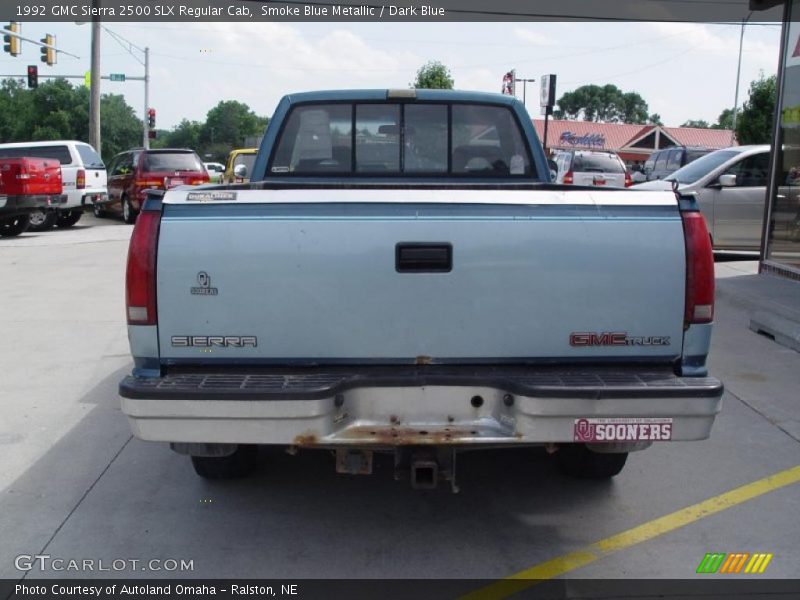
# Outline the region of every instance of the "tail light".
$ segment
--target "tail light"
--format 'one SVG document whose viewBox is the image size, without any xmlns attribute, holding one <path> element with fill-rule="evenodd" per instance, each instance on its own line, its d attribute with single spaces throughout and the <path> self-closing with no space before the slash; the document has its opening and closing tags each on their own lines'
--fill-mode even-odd
<svg viewBox="0 0 800 600">
<path fill-rule="evenodd" d="M 704 218 L 699 211 L 681 211 L 685 237 L 686 257 L 686 291 L 684 324 L 687 328 L 689 324 L 710 323 L 713 319 L 715 286 L 713 253 L 709 235 Z"/>
<path fill-rule="evenodd" d="M 145 187 L 157 188 L 161 187 L 165 184 L 163 179 L 138 179 L 134 181 L 135 186 L 140 187 L 147 188 Z"/>
<path fill-rule="evenodd" d="M 127 321 L 129 325 L 157 325 L 156 286 L 156 254 L 161 214 L 160 210 L 149 210 L 145 209 L 138 216 L 130 242 L 126 270 L 126 299 Z"/>
<path fill-rule="evenodd" d="M 624 187 L 631 187 L 633 184 L 633 182 L 631 174 L 629 171 L 625 171 L 624 180 Z"/>
<path fill-rule="evenodd" d="M 564 174 L 563 181 L 564 184 L 573 184 L 573 172 L 570 170 Z"/>
<path fill-rule="evenodd" d="M 85 189 L 86 185 L 86 173 L 84 169 L 79 169 L 77 173 L 76 181 L 76 185 L 77 189 Z"/>
</svg>

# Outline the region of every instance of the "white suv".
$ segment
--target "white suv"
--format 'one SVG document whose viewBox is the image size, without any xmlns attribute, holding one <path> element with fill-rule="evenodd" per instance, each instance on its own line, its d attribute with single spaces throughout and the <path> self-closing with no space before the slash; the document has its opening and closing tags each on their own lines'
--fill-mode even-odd
<svg viewBox="0 0 800 600">
<path fill-rule="evenodd" d="M 613 188 L 622 188 L 634 185 L 631 176 L 622 160 L 616 153 L 607 151 L 569 150 L 558 152 L 555 158 L 557 173 L 555 182 L 561 184 Z"/>
<path fill-rule="evenodd" d="M 62 170 L 63 192 L 56 205 L 49 210 L 44 209 L 31 213 L 29 230 L 38 231 L 49 229 L 54 225 L 62 228 L 74 225 L 80 218 L 85 208 L 91 209 L 94 204 L 107 202 L 107 176 L 104 163 L 91 145 L 80 141 L 34 141 L 28 142 L 0 144 L 0 158 L 21 157 L 33 157 L 60 160 Z"/>
</svg>

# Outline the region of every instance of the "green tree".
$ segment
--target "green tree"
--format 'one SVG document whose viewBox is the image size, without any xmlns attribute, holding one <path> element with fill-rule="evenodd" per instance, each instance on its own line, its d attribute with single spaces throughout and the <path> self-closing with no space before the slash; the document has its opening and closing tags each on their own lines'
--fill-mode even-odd
<svg viewBox="0 0 800 600">
<path fill-rule="evenodd" d="M 104 94 L 101 98 L 100 107 L 102 154 L 103 159 L 107 162 L 116 154 L 133 147 L 141 147 L 143 133 L 141 120 L 137 117 L 132 107 L 128 105 L 122 95 L 110 94 Z"/>
<path fill-rule="evenodd" d="M 700 128 L 707 129 L 711 127 L 707 121 L 701 119 L 699 120 L 688 120 L 681 125 L 681 127 L 694 128 Z"/>
<path fill-rule="evenodd" d="M 733 119 L 734 111 L 730 108 L 725 108 L 720 114 L 718 118 L 717 123 L 711 126 L 711 128 L 716 129 L 733 129 Z"/>
<path fill-rule="evenodd" d="M 0 142 L 23 141 L 28 132 L 29 125 L 33 120 L 32 112 L 33 108 L 30 102 L 30 92 L 25 87 L 21 80 L 13 79 L 5 79 L 0 84 Z"/>
<path fill-rule="evenodd" d="M 190 121 L 184 118 L 175 128 L 170 131 L 163 133 L 159 140 L 160 147 L 173 147 L 192 148 L 199 152 L 201 147 L 200 141 L 203 128 L 203 124 L 197 121 Z"/>
<path fill-rule="evenodd" d="M 624 92 L 612 83 L 602 86 L 591 84 L 577 88 L 571 92 L 564 93 L 558 101 L 558 108 L 554 113 L 557 118 L 602 122 L 643 123 L 648 120 L 648 104 L 638 92 Z"/>
<path fill-rule="evenodd" d="M 199 141 L 202 147 L 223 146 L 230 149 L 242 147 L 246 137 L 260 135 L 264 133 L 268 119 L 256 115 L 248 105 L 234 100 L 220 102 L 207 113 L 206 121 L 201 130 Z"/>
<path fill-rule="evenodd" d="M 641 95 L 635 92 L 621 93 L 621 100 L 618 101 L 618 107 L 619 111 L 617 118 L 624 123 L 641 123 L 648 119 L 648 105 Z M 616 97 L 616 93 L 612 91 L 612 97 Z"/>
<path fill-rule="evenodd" d="M 29 90 L 18 80 L 8 79 L 0 82 L 0 142 L 43 140 L 74 139 L 88 142 L 89 92 L 84 86 L 74 87 L 65 78 L 42 82 L 37 89 Z M 142 130 L 140 121 L 121 95 L 106 94 L 101 97 L 101 123 L 102 155 L 106 161 L 116 153 L 141 143 Z"/>
<path fill-rule="evenodd" d="M 651 124 L 654 125 L 663 126 L 664 124 L 659 113 L 654 113 L 649 115 L 648 115 L 646 120 L 647 124 Z"/>
<path fill-rule="evenodd" d="M 749 98 L 745 103 L 737 119 L 736 132 L 737 139 L 740 144 L 765 144 L 770 142 L 771 138 L 776 96 L 776 75 L 765 78 L 763 72 L 759 79 L 751 82 L 749 90 Z"/>
<path fill-rule="evenodd" d="M 419 89 L 453 89 L 454 85 L 454 81 L 449 70 L 445 65 L 438 61 L 429 61 L 418 69 L 415 80 L 411 87 Z"/>
</svg>

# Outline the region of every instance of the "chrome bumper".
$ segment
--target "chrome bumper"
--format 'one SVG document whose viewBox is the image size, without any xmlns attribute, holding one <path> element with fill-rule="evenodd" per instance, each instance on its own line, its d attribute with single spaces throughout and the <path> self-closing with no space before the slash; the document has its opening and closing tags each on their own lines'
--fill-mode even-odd
<svg viewBox="0 0 800 600">
<path fill-rule="evenodd" d="M 707 438 L 715 417 L 721 406 L 722 384 L 714 378 L 679 377 L 666 370 L 577 369 L 570 371 L 542 368 L 440 367 L 434 366 L 312 371 L 231 373 L 181 373 L 153 379 L 127 377 L 120 385 L 123 412 L 128 416 L 135 435 L 143 440 L 177 442 L 274 444 L 324 447 L 328 446 L 473 445 L 533 444 L 579 442 L 594 443 L 696 440 Z"/>
</svg>

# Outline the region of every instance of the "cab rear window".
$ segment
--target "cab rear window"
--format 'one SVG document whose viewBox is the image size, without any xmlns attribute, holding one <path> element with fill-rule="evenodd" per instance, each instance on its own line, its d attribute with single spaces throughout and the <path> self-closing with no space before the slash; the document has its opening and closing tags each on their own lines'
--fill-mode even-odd
<svg viewBox="0 0 800 600">
<path fill-rule="evenodd" d="M 333 174 L 459 176 L 509 176 L 532 177 L 535 173 L 524 137 L 512 112 L 503 106 L 414 102 L 410 103 L 375 103 L 317 104 L 296 106 L 286 120 L 270 164 L 270 172 L 275 175 L 314 175 Z"/>
<path fill-rule="evenodd" d="M 203 171 L 205 170 L 197 155 L 191 152 L 148 152 L 145 156 L 142 168 L 146 171 Z"/>
</svg>

